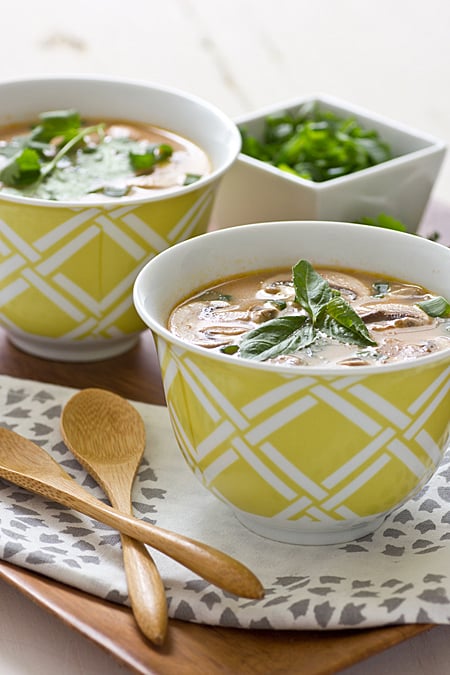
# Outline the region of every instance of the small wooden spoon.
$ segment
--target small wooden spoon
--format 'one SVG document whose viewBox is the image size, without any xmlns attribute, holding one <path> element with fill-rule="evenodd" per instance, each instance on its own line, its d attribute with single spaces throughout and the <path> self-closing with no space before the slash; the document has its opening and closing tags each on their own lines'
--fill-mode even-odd
<svg viewBox="0 0 450 675">
<path fill-rule="evenodd" d="M 131 496 L 134 479 L 145 449 L 146 441 L 145 427 L 142 418 L 134 407 L 124 399 L 108 391 L 97 389 L 85 389 L 72 397 L 65 406 L 61 418 L 61 428 L 64 441 L 73 454 L 103 489 L 113 506 L 124 513 L 133 515 Z M 121 534 L 123 557 L 131 607 L 138 626 L 145 636 L 158 645 L 163 643 L 167 629 L 168 617 L 164 585 L 154 562 L 144 545 L 125 534 Z"/>
<path fill-rule="evenodd" d="M 258 599 L 263 598 L 264 592 L 262 584 L 248 568 L 230 556 L 208 545 L 151 524 L 123 513 L 93 497 L 81 486 L 47 453 L 37 445 L 12 431 L 0 427 L 0 476 L 13 483 L 61 504 L 74 509 L 153 547 L 174 559 L 206 580 L 233 594 L 247 598 Z"/>
</svg>

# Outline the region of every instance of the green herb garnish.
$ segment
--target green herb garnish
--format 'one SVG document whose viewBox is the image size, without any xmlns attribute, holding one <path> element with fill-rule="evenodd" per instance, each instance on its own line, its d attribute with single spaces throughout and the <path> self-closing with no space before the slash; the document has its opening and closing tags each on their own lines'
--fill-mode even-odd
<svg viewBox="0 0 450 675">
<path fill-rule="evenodd" d="M 438 317 L 443 318 L 450 317 L 450 304 L 443 296 L 438 296 L 431 299 L 421 302 L 416 304 L 431 317 Z"/>
<path fill-rule="evenodd" d="M 439 232 L 435 231 L 426 237 L 432 241 L 438 242 L 441 237 L 441 235 Z"/>
<path fill-rule="evenodd" d="M 364 346 L 377 344 L 371 337 L 366 326 L 361 318 L 336 290 L 331 288 L 327 281 L 317 273 L 308 261 L 300 260 L 292 269 L 296 301 L 307 313 L 279 317 L 268 321 L 243 336 L 237 352 L 240 357 L 262 361 L 297 351 L 313 344 L 320 337 L 326 336 L 343 342 Z"/>
<path fill-rule="evenodd" d="M 244 358 L 263 361 L 284 354 L 289 354 L 312 344 L 315 339 L 314 329 L 311 323 L 305 315 L 293 315 L 270 320 L 245 335 L 239 345 L 238 354 Z"/>
<path fill-rule="evenodd" d="M 395 230 L 399 231 L 406 232 L 407 230 L 406 226 L 400 221 L 384 213 L 380 213 L 377 217 L 372 218 L 368 217 L 364 217 L 361 219 L 361 223 L 378 227 Z"/>
<path fill-rule="evenodd" d="M 300 305 L 309 315 L 313 325 L 319 322 L 322 317 L 327 305 L 338 291 L 333 290 L 325 279 L 319 275 L 307 261 L 301 259 L 293 268 L 293 278 L 296 300 Z"/>
<path fill-rule="evenodd" d="M 130 151 L 129 155 L 131 164 L 136 172 L 137 174 L 148 173 L 153 170 L 154 166 L 170 158 L 173 153 L 172 147 L 166 144 L 160 144 L 158 145 L 148 145 L 141 151 Z"/>
<path fill-rule="evenodd" d="M 269 303 L 279 310 L 281 311 L 282 310 L 286 309 L 287 305 L 286 301 L 282 300 L 271 300 L 273 299 L 266 301 Z"/>
<path fill-rule="evenodd" d="M 80 115 L 76 110 L 71 109 L 69 110 L 61 110 L 45 112 L 39 115 L 39 124 L 33 130 L 31 134 L 30 140 L 49 144 L 53 139 L 61 138 L 61 143 L 66 142 L 78 134 L 82 125 Z"/>
<path fill-rule="evenodd" d="M 101 133 L 105 125 L 101 124 L 83 128 L 73 126 L 76 121 L 80 122 L 78 114 L 68 110 L 66 116 L 63 111 L 59 111 L 53 114 L 49 113 L 44 113 L 40 116 L 43 121 L 32 133 L 25 143 L 36 145 L 35 141 L 43 139 L 47 141 L 57 138 L 64 142 L 50 161 L 44 161 L 35 148 L 25 146 L 18 154 L 14 155 L 0 173 L 0 179 L 7 187 L 21 188 L 32 185 L 36 186 L 54 171 L 63 157 L 69 154 L 72 149 L 89 134 Z"/>
<path fill-rule="evenodd" d="M 198 181 L 202 176 L 198 174 L 191 174 L 189 173 L 185 175 L 185 179 L 184 180 L 183 185 L 186 186 L 190 185 Z"/>
<path fill-rule="evenodd" d="M 227 345 L 220 348 L 220 351 L 225 354 L 231 355 L 235 354 L 238 350 L 239 349 L 237 345 Z"/>
<path fill-rule="evenodd" d="M 173 147 L 166 143 L 156 144 L 144 143 L 127 136 L 105 136 L 106 123 L 84 126 L 79 113 L 75 109 L 44 112 L 40 114 L 38 122 L 30 132 L 10 139 L 0 150 L 4 162 L 0 174 L 0 180 L 6 191 L 13 192 L 18 191 L 27 196 L 54 200 L 79 199 L 90 193 L 99 192 L 111 197 L 120 197 L 127 194 L 137 175 L 151 173 L 156 165 L 168 160 L 173 155 Z"/>
<path fill-rule="evenodd" d="M 391 287 L 389 282 L 380 280 L 380 281 L 373 282 L 372 287 L 374 291 L 374 297 L 382 297 L 389 293 Z"/>
<path fill-rule="evenodd" d="M 38 153 L 33 149 L 25 148 L 10 159 L 8 163 L 3 168 L 0 173 L 0 180 L 6 185 L 20 188 L 21 187 L 28 186 L 36 182 L 39 178 L 41 174 L 41 164 Z"/>
<path fill-rule="evenodd" d="M 320 182 L 353 173 L 388 160 L 392 157 L 389 146 L 382 141 L 375 130 L 365 130 L 354 118 L 342 118 L 330 111 L 322 110 L 317 103 L 305 104 L 296 112 L 286 112 L 266 117 L 261 141 L 249 134 L 245 127 L 240 128 L 242 139 L 242 152 L 261 161 L 267 162 L 280 169 L 294 174 L 305 179 Z"/>
<path fill-rule="evenodd" d="M 83 140 L 85 136 L 95 133 L 101 134 L 104 128 L 105 124 L 99 124 L 93 126 L 84 128 L 80 130 L 75 134 L 62 146 L 58 152 L 50 162 L 42 166 L 41 171 L 41 178 L 47 177 L 57 166 L 59 161 L 71 151 L 79 142 Z"/>
<path fill-rule="evenodd" d="M 353 343 L 361 345 L 374 345 L 377 343 L 371 337 L 365 324 L 361 318 L 345 300 L 338 294 L 327 303 L 322 324 L 319 328 L 329 336 L 346 343 Z"/>
</svg>

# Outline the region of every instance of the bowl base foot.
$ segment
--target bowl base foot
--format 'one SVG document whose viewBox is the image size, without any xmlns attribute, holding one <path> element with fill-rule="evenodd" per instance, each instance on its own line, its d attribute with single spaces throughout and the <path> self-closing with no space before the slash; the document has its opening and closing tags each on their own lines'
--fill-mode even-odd
<svg viewBox="0 0 450 675">
<path fill-rule="evenodd" d="M 326 545 L 344 543 L 358 539 L 374 532 L 384 521 L 387 514 L 384 514 L 354 523 L 345 524 L 341 521 L 338 527 L 329 527 L 324 523 L 316 523 L 317 527 L 306 527 L 302 530 L 298 524 L 294 529 L 284 528 L 282 524 L 268 524 L 266 519 L 251 516 L 240 512 L 235 514 L 240 523 L 253 532 L 263 537 L 283 543 L 302 545 Z"/>
<path fill-rule="evenodd" d="M 69 362 L 88 362 L 97 361 L 117 356 L 131 349 L 139 340 L 140 333 L 104 340 L 84 342 L 80 341 L 67 341 L 36 336 L 20 335 L 8 333 L 8 339 L 13 345 L 22 351 L 32 355 L 49 360 Z"/>
</svg>

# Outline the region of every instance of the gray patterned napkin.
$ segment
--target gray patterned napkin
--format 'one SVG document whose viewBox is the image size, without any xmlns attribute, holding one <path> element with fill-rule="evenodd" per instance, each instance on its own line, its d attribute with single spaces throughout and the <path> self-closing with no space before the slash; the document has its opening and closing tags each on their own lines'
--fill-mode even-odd
<svg viewBox="0 0 450 675">
<path fill-rule="evenodd" d="M 347 544 L 306 547 L 273 542 L 249 532 L 237 521 L 228 508 L 209 494 L 186 466 L 172 434 L 166 408 L 134 403 L 146 423 L 148 439 L 146 454 L 135 484 L 133 504 L 137 516 L 218 547 L 245 563 L 259 576 L 266 589 L 265 599 L 256 601 L 235 598 L 201 579 L 157 551 L 154 556 L 164 579 L 171 617 L 201 623 L 246 628 L 305 629 L 338 629 L 408 623 L 450 623 L 450 450 L 432 480 L 417 497 L 392 514 L 376 533 Z M 0 479 L 0 555 L 3 559 L 114 602 L 128 604 L 126 582 L 122 564 L 119 534 L 89 518 L 30 493 Z M 102 491 L 80 466 L 62 442 L 58 419 L 63 405 L 75 390 L 0 375 L 0 424 L 29 438 L 49 452 L 73 477 L 94 495 L 104 500 Z"/>
</svg>

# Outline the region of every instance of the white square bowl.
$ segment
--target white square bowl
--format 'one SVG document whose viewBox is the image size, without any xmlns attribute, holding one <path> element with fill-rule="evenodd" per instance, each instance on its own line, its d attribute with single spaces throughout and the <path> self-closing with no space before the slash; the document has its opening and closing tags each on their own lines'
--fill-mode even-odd
<svg viewBox="0 0 450 675">
<path fill-rule="evenodd" d="M 343 118 L 353 117 L 365 129 L 377 131 L 381 139 L 390 146 L 393 158 L 375 166 L 344 176 L 318 183 L 298 177 L 241 153 L 234 165 L 222 180 L 212 218 L 215 227 L 220 228 L 249 223 L 274 220 L 324 220 L 359 222 L 365 217 L 375 218 L 381 213 L 385 213 L 401 221 L 410 232 L 416 232 L 445 155 L 446 145 L 442 140 L 407 127 L 397 122 L 324 94 L 318 94 L 276 104 L 236 119 L 236 124 L 247 129 L 248 133 L 261 140 L 266 116 L 285 111 L 295 111 L 304 103 L 317 102 L 321 109 L 330 111 Z"/>
</svg>

